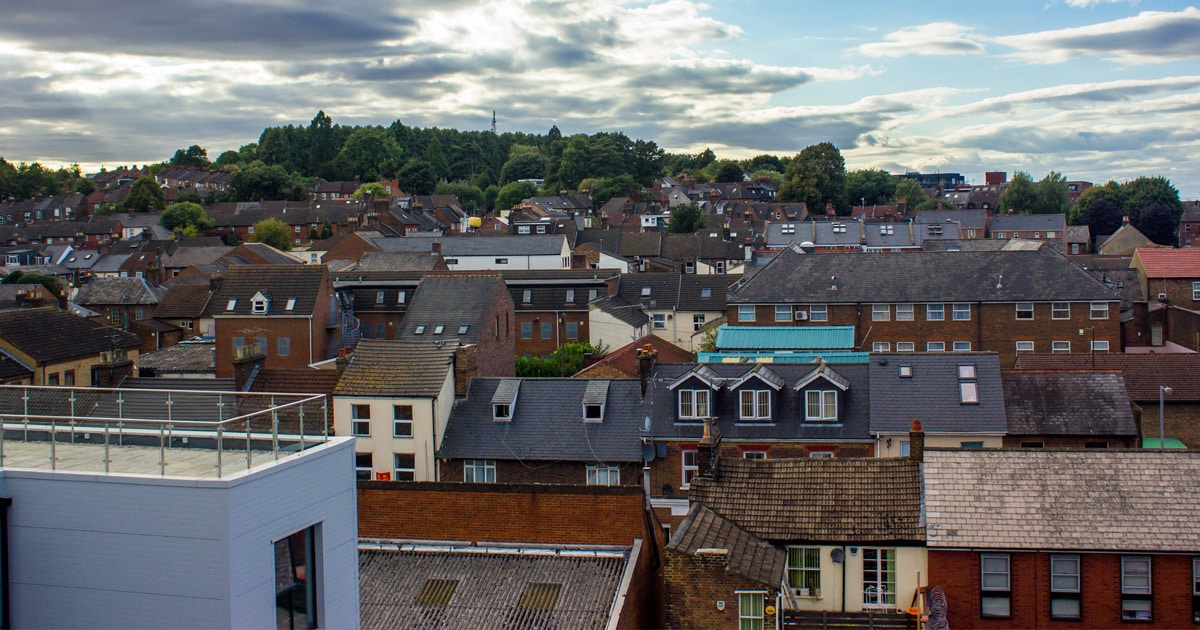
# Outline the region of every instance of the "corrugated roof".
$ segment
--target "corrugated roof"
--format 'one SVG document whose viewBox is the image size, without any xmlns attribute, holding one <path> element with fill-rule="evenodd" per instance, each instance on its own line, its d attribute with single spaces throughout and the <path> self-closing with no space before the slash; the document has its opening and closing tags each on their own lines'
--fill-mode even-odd
<svg viewBox="0 0 1200 630">
<path fill-rule="evenodd" d="M 458 344 L 452 340 L 448 342 L 362 339 L 357 345 L 334 390 L 337 396 L 436 397 L 441 393 L 447 378 L 452 378 L 451 370 L 455 350 Z"/>
<path fill-rule="evenodd" d="M 718 351 L 773 350 L 815 351 L 836 349 L 845 350 L 855 350 L 854 326 L 721 326 L 718 331 L 716 345 Z"/>
</svg>

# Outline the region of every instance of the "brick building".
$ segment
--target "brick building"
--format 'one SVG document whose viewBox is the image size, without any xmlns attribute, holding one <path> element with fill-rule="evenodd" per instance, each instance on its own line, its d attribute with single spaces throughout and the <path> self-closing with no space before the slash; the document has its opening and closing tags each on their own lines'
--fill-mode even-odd
<svg viewBox="0 0 1200 630">
<path fill-rule="evenodd" d="M 477 346 L 478 373 L 482 376 L 511 376 L 515 374 L 515 337 L 512 299 L 501 277 L 493 272 L 468 274 L 426 275 L 416 288 L 395 338 L 414 341 L 456 341 L 460 344 Z"/>
<path fill-rule="evenodd" d="M 512 298 L 517 332 L 516 354 L 524 356 L 547 356 L 566 343 L 591 343 L 588 302 L 611 293 L 617 282 L 617 272 L 611 270 L 598 270 L 504 271 L 504 279 Z"/>
</svg>

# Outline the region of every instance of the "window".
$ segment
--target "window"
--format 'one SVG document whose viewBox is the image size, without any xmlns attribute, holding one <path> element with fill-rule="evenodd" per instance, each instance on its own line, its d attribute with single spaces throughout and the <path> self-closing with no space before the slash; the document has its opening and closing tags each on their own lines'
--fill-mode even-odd
<svg viewBox="0 0 1200 630">
<path fill-rule="evenodd" d="M 792 319 L 792 309 L 790 305 L 776 305 L 774 309 L 775 317 L 775 322 L 790 322 Z"/>
<path fill-rule="evenodd" d="M 890 318 L 890 304 L 872 304 L 872 321 L 888 321 Z"/>
<path fill-rule="evenodd" d="M 945 304 L 926 304 L 926 317 L 927 321 L 943 321 L 945 318 Z"/>
<path fill-rule="evenodd" d="M 620 486 L 620 469 L 618 465 L 596 464 L 588 464 L 586 472 L 586 485 Z"/>
<path fill-rule="evenodd" d="M 419 335 L 424 334 L 426 327 L 425 325 L 419 325 L 414 329 L 414 334 Z"/>
<path fill-rule="evenodd" d="M 1011 591 L 1010 556 L 1006 554 L 981 554 L 981 616 L 1006 618 L 1011 616 Z"/>
<path fill-rule="evenodd" d="M 962 381 L 960 384 L 960 398 L 962 404 L 975 404 L 979 403 L 977 383 L 974 381 Z"/>
<path fill-rule="evenodd" d="M 406 304 L 406 291 L 399 291 L 398 293 L 397 304 Z"/>
<path fill-rule="evenodd" d="M 765 592 L 738 592 L 739 601 L 738 618 L 739 622 L 738 630 L 764 630 L 765 623 L 764 618 L 764 612 Z"/>
<path fill-rule="evenodd" d="M 254 234 L 255 232 L 255 228 L 252 224 L 250 227 L 249 225 L 248 232 L 250 234 Z"/>
<path fill-rule="evenodd" d="M 810 458 L 834 458 L 834 451 L 830 450 L 810 450 L 808 454 Z"/>
<path fill-rule="evenodd" d="M 273 543 L 275 563 L 275 599 L 277 628 L 317 628 L 317 600 L 319 571 L 317 565 L 317 555 L 318 538 L 316 532 L 318 526 L 314 525 L 294 533 Z"/>
<path fill-rule="evenodd" d="M 235 311 L 237 303 L 237 298 L 229 299 L 227 303 L 226 311 Z"/>
<path fill-rule="evenodd" d="M 700 291 L 700 298 L 712 298 L 712 289 L 708 287 L 703 287 Z"/>
<path fill-rule="evenodd" d="M 926 352 L 945 352 L 945 342 L 938 342 L 927 342 Z"/>
<path fill-rule="evenodd" d="M 1052 319 L 1059 320 L 1070 318 L 1070 303 L 1064 302 L 1054 302 L 1052 305 Z"/>
<path fill-rule="evenodd" d="M 957 321 L 968 321 L 971 319 L 970 304 L 966 303 L 956 303 L 952 305 L 952 320 Z"/>
<path fill-rule="evenodd" d="M 393 437 L 413 437 L 413 405 L 393 405 L 394 428 L 393 433 Z"/>
<path fill-rule="evenodd" d="M 533 339 L 533 326 L 532 322 L 520 322 L 520 334 L 522 339 Z"/>
<path fill-rule="evenodd" d="M 594 301 L 598 296 L 598 289 L 589 289 L 589 298 L 588 296 L 589 301 Z"/>
<path fill-rule="evenodd" d="M 496 464 L 494 460 L 468 459 L 464 461 L 464 482 L 471 483 L 496 483 Z"/>
<path fill-rule="evenodd" d="M 710 391 L 706 389 L 698 390 L 679 390 L 679 419 L 699 419 L 709 417 L 709 397 Z"/>
<path fill-rule="evenodd" d="M 1016 341 L 1016 353 L 1030 353 L 1034 352 L 1034 341 Z"/>
<path fill-rule="evenodd" d="M 1090 319 L 1095 320 L 1106 320 L 1109 316 L 1109 307 L 1108 303 L 1100 302 L 1094 302 L 1090 304 Z"/>
<path fill-rule="evenodd" d="M 658 330 L 662 330 L 666 329 L 666 314 L 653 314 L 653 329 Z"/>
<path fill-rule="evenodd" d="M 963 379 L 975 379 L 976 377 L 975 365 L 959 365 L 957 368 L 958 378 Z"/>
<path fill-rule="evenodd" d="M 828 306 L 824 304 L 819 304 L 817 305 L 811 305 L 809 311 L 809 319 L 812 321 L 828 321 Z"/>
<path fill-rule="evenodd" d="M 362 404 L 351 405 L 352 435 L 357 436 L 370 436 L 370 428 L 371 410 L 370 405 Z"/>
<path fill-rule="evenodd" d="M 863 563 L 864 607 L 895 607 L 896 601 L 895 549 L 887 548 L 863 548 Z"/>
<path fill-rule="evenodd" d="M 914 304 L 897 304 L 896 307 L 895 319 L 898 321 L 914 321 Z"/>
<path fill-rule="evenodd" d="M 1093 341 L 1091 344 L 1091 350 L 1094 352 L 1109 352 L 1109 341 L 1105 340 L 1098 341 Z"/>
<path fill-rule="evenodd" d="M 568 289 L 566 292 L 566 296 L 565 303 L 574 303 L 575 299 L 575 289 Z"/>
<path fill-rule="evenodd" d="M 1079 620 L 1081 616 L 1080 587 L 1080 556 L 1074 555 L 1053 555 L 1050 559 L 1051 588 L 1050 611 L 1052 619 Z"/>
<path fill-rule="evenodd" d="M 1200 558 L 1193 558 L 1193 622 L 1200 622 Z"/>
<path fill-rule="evenodd" d="M 755 308 L 752 306 L 738 306 L 738 322 L 751 322 L 755 321 Z"/>
<path fill-rule="evenodd" d="M 808 390 L 806 394 L 806 419 L 812 421 L 837 421 L 837 393 L 833 390 Z"/>
<path fill-rule="evenodd" d="M 1017 303 L 1015 306 L 1015 315 L 1017 320 L 1034 320 L 1034 307 L 1032 303 Z"/>
<path fill-rule="evenodd" d="M 495 264 L 502 265 L 507 265 L 508 263 L 508 258 L 495 258 Z"/>
<path fill-rule="evenodd" d="M 1052 353 L 1070 353 L 1070 341 L 1052 341 Z"/>
<path fill-rule="evenodd" d="M 651 287 L 645 286 L 641 287 L 640 294 L 641 297 L 651 297 Z"/>
<path fill-rule="evenodd" d="M 1151 560 L 1150 556 L 1128 556 L 1121 558 L 1121 589 L 1122 593 L 1121 608 L 1121 615 L 1123 620 L 1132 621 L 1152 621 L 1152 601 Z"/>
<path fill-rule="evenodd" d="M 356 478 L 359 480 L 371 480 L 373 473 L 373 457 L 372 453 L 356 453 L 355 458 L 355 464 Z"/>
<path fill-rule="evenodd" d="M 685 262 L 684 269 L 684 274 L 693 274 L 695 271 L 695 263 L 691 261 L 687 261 L 689 262 Z"/>
<path fill-rule="evenodd" d="M 457 330 L 457 335 L 466 335 L 469 330 L 469 325 L 464 324 L 459 326 Z"/>
<path fill-rule="evenodd" d="M 1108 448 L 1108 441 L 1089 441 L 1084 443 L 1085 448 L 1106 449 Z"/>
<path fill-rule="evenodd" d="M 385 297 L 385 291 L 377 291 L 376 296 L 376 304 L 383 304 Z"/>
<path fill-rule="evenodd" d="M 873 342 L 872 347 L 872 352 L 890 352 L 890 342 Z"/>
<path fill-rule="evenodd" d="M 459 261 L 458 260 L 457 258 L 444 258 L 445 263 L 449 266 L 453 266 L 457 265 Z"/>
<path fill-rule="evenodd" d="M 971 342 L 967 341 L 955 341 L 952 346 L 954 352 L 967 352 L 971 351 Z"/>
<path fill-rule="evenodd" d="M 699 331 L 703 329 L 705 322 L 705 314 L 693 314 L 693 331 Z"/>
<path fill-rule="evenodd" d="M 75 386 L 75 370 L 66 370 L 63 375 L 63 386 Z"/>
<path fill-rule="evenodd" d="M 521 225 L 523 226 L 518 226 L 518 234 L 529 234 L 530 232 L 530 226 L 526 225 Z"/>
<path fill-rule="evenodd" d="M 526 288 L 523 292 L 522 302 L 527 304 L 531 302 L 532 298 L 532 290 Z"/>
<path fill-rule="evenodd" d="M 394 462 L 393 479 L 397 481 L 415 481 L 415 455 L 410 453 L 394 453 Z"/>
<path fill-rule="evenodd" d="M 1005 237 L 1005 233 L 1003 232 L 999 232 L 995 233 L 995 238 L 1000 239 L 1006 238 Z"/>
<path fill-rule="evenodd" d="M 279 337 L 277 340 L 277 355 L 281 357 L 288 356 L 290 355 L 290 337 Z"/>
<path fill-rule="evenodd" d="M 1192 301 L 1200 301 L 1200 281 L 1192 281 Z"/>
<path fill-rule="evenodd" d="M 910 456 L 911 450 L 911 446 L 909 441 L 900 441 L 900 457 L 906 457 Z"/>
<path fill-rule="evenodd" d="M 570 340 L 575 340 L 579 339 L 579 322 L 566 322 L 565 327 L 565 337 Z"/>
<path fill-rule="evenodd" d="M 58 373 L 53 373 L 55 374 L 50 374 L 47 378 L 47 385 L 52 386 L 59 386 L 60 382 L 60 377 Z"/>
<path fill-rule="evenodd" d="M 540 324 L 540 338 L 545 340 L 553 338 L 553 327 L 552 323 L 548 322 L 544 322 Z"/>
<path fill-rule="evenodd" d="M 296 303 L 296 298 L 289 298 L 286 303 L 285 308 L 286 311 L 294 311 Z"/>
<path fill-rule="evenodd" d="M 539 234 L 545 234 L 547 229 L 548 228 L 544 225 L 540 225 L 536 226 L 536 233 Z"/>
<path fill-rule="evenodd" d="M 682 475 L 681 488 L 689 488 L 690 482 L 694 475 L 698 473 L 698 450 L 694 449 L 685 449 L 681 451 L 681 469 Z"/>
<path fill-rule="evenodd" d="M 896 350 L 899 352 L 915 352 L 915 342 L 896 342 Z"/>
<path fill-rule="evenodd" d="M 960 448 L 965 449 L 980 449 L 984 448 L 984 442 L 980 441 L 964 441 L 960 443 Z"/>
<path fill-rule="evenodd" d="M 767 451 L 758 449 L 742 450 L 742 458 L 749 460 L 767 460 Z"/>
<path fill-rule="evenodd" d="M 770 410 L 770 390 L 742 390 L 740 393 L 740 420 L 761 420 L 770 419 L 771 415 Z"/>
<path fill-rule="evenodd" d="M 820 588 L 820 564 L 819 547 L 787 547 L 787 580 L 789 586 L 800 591 L 802 595 L 808 595 L 813 596 L 817 595 Z"/>
<path fill-rule="evenodd" d="M 433 332 L 434 335 L 439 335 L 443 334 L 444 330 L 444 325 L 436 325 Z"/>
<path fill-rule="evenodd" d="M 512 416 L 512 412 L 510 404 L 493 404 L 493 418 L 496 420 L 510 420 Z"/>
</svg>

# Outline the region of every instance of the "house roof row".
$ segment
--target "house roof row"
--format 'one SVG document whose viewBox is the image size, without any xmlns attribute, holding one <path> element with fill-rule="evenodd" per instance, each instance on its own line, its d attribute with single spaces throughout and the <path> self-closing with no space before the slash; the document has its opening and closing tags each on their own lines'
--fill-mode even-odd
<svg viewBox="0 0 1200 630">
<path fill-rule="evenodd" d="M 721 311 L 725 310 L 727 293 L 731 285 L 742 278 L 739 274 L 715 274 L 707 275 L 651 272 L 622 274 L 619 279 L 616 295 L 627 304 L 644 304 L 650 310 L 674 310 L 686 312 L 703 312 Z"/>
<path fill-rule="evenodd" d="M 21 352 L 42 363 L 50 363 L 80 356 L 94 355 L 115 349 L 137 348 L 140 343 L 136 335 L 90 320 L 79 317 L 53 307 L 0 311 L 0 338 Z"/>
<path fill-rule="evenodd" d="M 288 265 L 247 265 L 230 267 L 218 291 L 208 302 L 203 314 L 209 316 L 295 315 L 300 316 L 312 315 L 321 295 L 322 280 L 328 273 L 324 267 L 292 264 Z M 260 295 L 267 300 L 265 310 L 255 313 L 255 298 Z"/>
</svg>

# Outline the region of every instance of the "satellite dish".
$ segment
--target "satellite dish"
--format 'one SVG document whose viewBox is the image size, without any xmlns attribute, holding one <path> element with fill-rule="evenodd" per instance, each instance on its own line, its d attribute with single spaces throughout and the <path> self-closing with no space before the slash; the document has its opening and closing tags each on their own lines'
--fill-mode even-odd
<svg viewBox="0 0 1200 630">
<path fill-rule="evenodd" d="M 649 462 L 655 460 L 656 450 L 654 445 L 650 443 L 642 444 L 642 456 L 644 461 Z"/>
<path fill-rule="evenodd" d="M 835 563 L 843 563 L 845 560 L 845 553 L 841 548 L 836 548 L 831 551 L 831 560 Z"/>
</svg>

